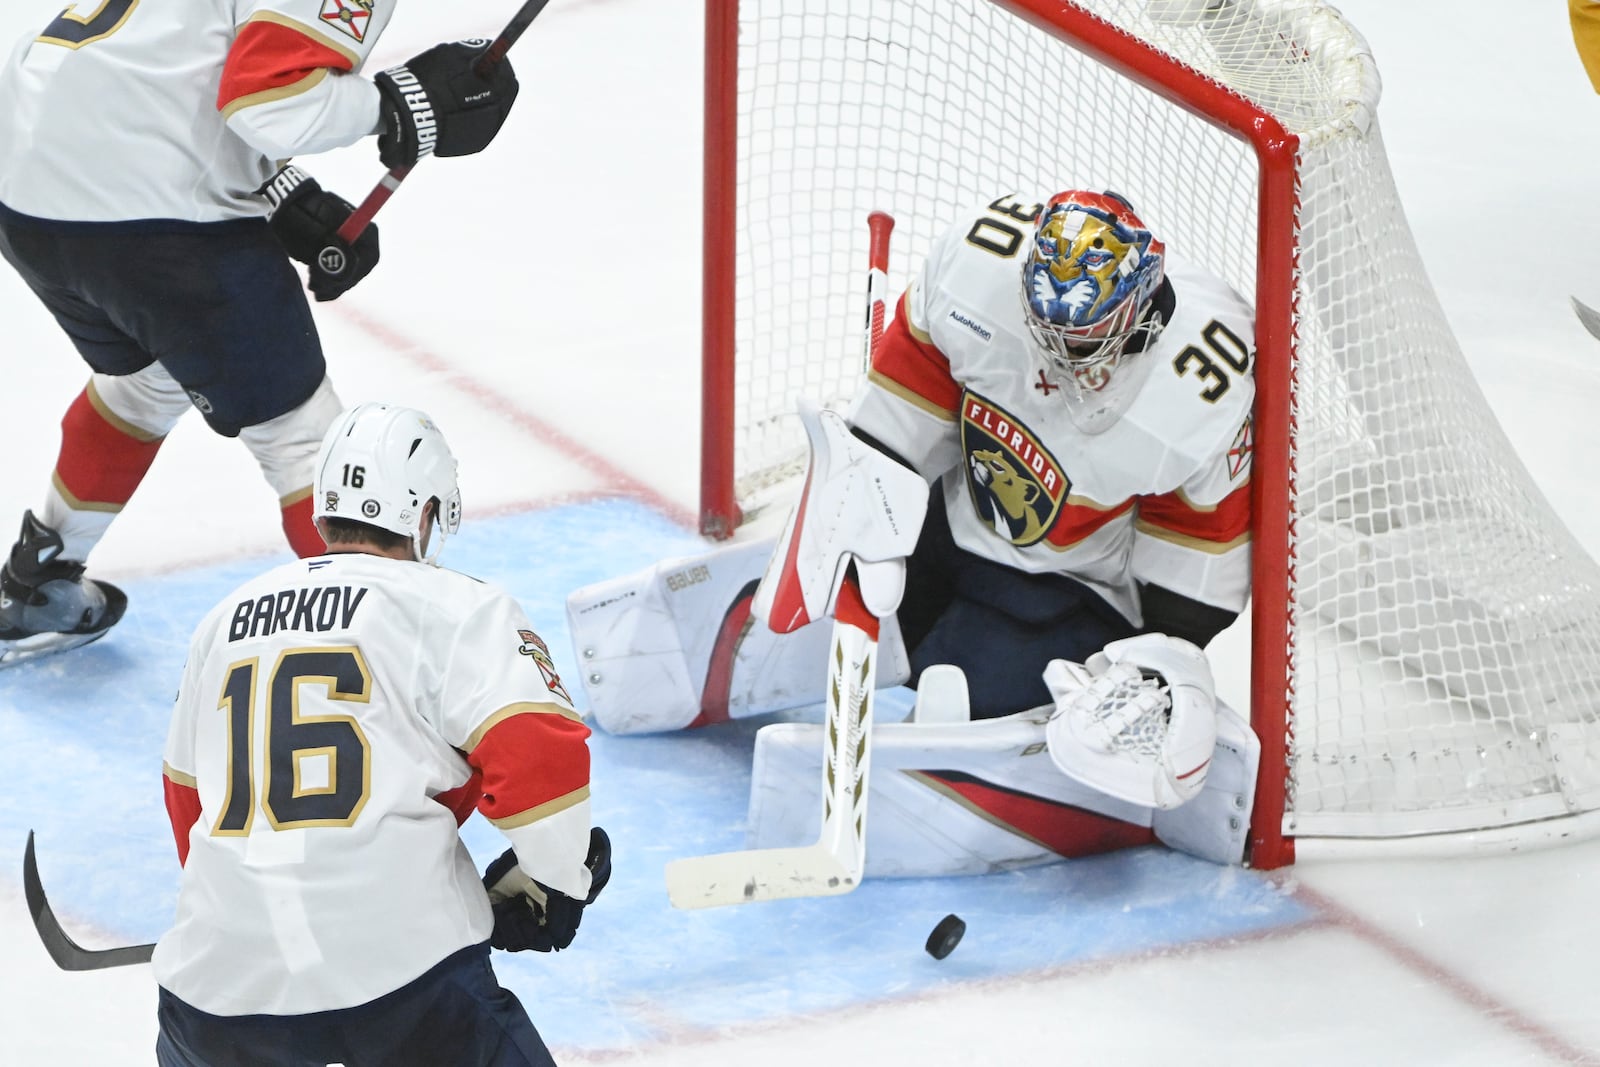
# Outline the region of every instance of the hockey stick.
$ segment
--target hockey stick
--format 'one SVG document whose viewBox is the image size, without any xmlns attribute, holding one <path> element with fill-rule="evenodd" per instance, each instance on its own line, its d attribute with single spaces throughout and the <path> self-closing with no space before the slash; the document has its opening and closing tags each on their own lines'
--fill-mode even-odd
<svg viewBox="0 0 1600 1067">
<path fill-rule="evenodd" d="M 818 842 L 808 846 L 737 851 L 675 860 L 666 865 L 666 879 L 671 903 L 677 908 L 692 909 L 776 899 L 844 894 L 859 886 L 864 871 L 868 779 L 879 622 L 861 599 L 854 564 L 850 564 L 835 607 L 833 635 L 830 645 L 822 774 L 822 827 Z M 895 220 L 883 212 L 869 215 L 870 242 L 864 351 L 868 365 L 884 330 L 888 242 Z"/>
<path fill-rule="evenodd" d="M 860 883 L 864 866 L 868 776 L 879 620 L 864 606 L 852 568 L 840 592 L 830 648 L 823 763 L 823 814 L 821 835 L 815 845 L 738 851 L 679 859 L 667 864 L 666 879 L 671 903 L 677 908 L 692 909 L 797 897 L 837 895 L 851 891 Z"/>
<path fill-rule="evenodd" d="M 34 846 L 34 833 L 30 830 L 25 851 L 23 877 L 25 899 L 37 931 L 49 955 L 59 968 L 69 971 L 96 970 L 149 962 L 155 947 L 153 943 L 98 950 L 82 948 L 63 929 L 48 903 L 38 874 Z"/>
<path fill-rule="evenodd" d="M 357 239 L 411 171 L 414 164 L 390 169 L 349 217 L 336 231 L 337 236 L 347 243 L 352 243 Z M 547 5 L 550 0 L 526 0 L 499 35 L 490 44 L 474 65 L 474 72 L 484 78 L 502 60 L 509 49 Z"/>
<path fill-rule="evenodd" d="M 1580 322 L 1591 335 L 1600 340 L 1600 312 L 1582 302 L 1576 296 L 1568 297 Z"/>
</svg>

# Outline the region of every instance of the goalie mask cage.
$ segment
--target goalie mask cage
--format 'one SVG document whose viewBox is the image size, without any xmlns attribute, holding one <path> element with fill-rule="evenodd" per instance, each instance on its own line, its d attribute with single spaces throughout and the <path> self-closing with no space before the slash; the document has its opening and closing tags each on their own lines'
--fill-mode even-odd
<svg viewBox="0 0 1600 1067">
<path fill-rule="evenodd" d="M 1332 6 L 1304 0 L 708 0 L 702 529 L 724 537 L 806 458 L 796 399 L 842 404 L 859 384 L 868 212 L 882 208 L 897 217 L 892 273 L 898 288 L 955 213 L 1004 193 L 1111 188 L 1127 195 L 1160 238 L 1224 276 L 1258 311 L 1250 698 L 1263 758 L 1251 828 L 1250 863 L 1275 868 L 1320 843 L 1403 837 L 1453 850 L 1556 839 L 1593 831 L 1600 795 L 1600 572 L 1544 501 L 1498 426 L 1449 329 L 1414 245 L 1388 166 L 1375 111 L 1381 85 L 1364 41 Z"/>
</svg>

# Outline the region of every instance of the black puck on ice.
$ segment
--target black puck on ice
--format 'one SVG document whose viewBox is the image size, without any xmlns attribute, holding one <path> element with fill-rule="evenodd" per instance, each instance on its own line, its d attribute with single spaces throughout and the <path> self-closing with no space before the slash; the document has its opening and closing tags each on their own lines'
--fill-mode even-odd
<svg viewBox="0 0 1600 1067">
<path fill-rule="evenodd" d="M 925 949 L 934 959 L 944 959 L 958 946 L 965 932 L 966 924 L 960 917 L 954 914 L 948 914 L 933 929 L 926 942 Z"/>
</svg>

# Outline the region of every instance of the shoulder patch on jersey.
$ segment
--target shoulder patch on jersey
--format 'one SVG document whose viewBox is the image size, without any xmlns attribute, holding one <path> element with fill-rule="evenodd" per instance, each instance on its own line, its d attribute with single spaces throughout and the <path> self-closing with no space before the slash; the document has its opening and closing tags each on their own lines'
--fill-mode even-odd
<svg viewBox="0 0 1600 1067">
<path fill-rule="evenodd" d="M 545 642 L 534 631 L 518 629 L 518 635 L 524 643 L 517 649 L 520 654 L 526 655 L 533 659 L 543 677 L 546 686 L 551 692 L 560 696 L 570 704 L 573 700 L 563 686 L 557 673 Z"/>
<path fill-rule="evenodd" d="M 1247 414 L 1227 453 L 1228 468 L 1230 479 L 1237 480 L 1250 466 L 1253 453 L 1253 416 Z"/>
<path fill-rule="evenodd" d="M 358 42 L 363 42 L 376 0 L 323 0 L 319 17 L 321 21 Z"/>
<path fill-rule="evenodd" d="M 968 492 L 976 511 L 993 530 L 1020 548 L 1042 540 L 1050 530 L 1069 492 L 1070 482 L 1061 466 L 1031 431 L 1006 412 L 970 390 L 962 395 L 961 436 Z"/>
</svg>

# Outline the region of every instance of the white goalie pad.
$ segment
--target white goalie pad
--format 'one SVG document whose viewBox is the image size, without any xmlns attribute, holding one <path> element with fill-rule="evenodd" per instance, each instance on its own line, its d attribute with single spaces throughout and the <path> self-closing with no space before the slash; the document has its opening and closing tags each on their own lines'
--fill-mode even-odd
<svg viewBox="0 0 1600 1067">
<path fill-rule="evenodd" d="M 988 720 L 881 723 L 873 729 L 865 876 L 870 877 L 931 877 L 991 873 L 1154 842 L 1221 864 L 1240 864 L 1243 858 L 1260 748 L 1245 722 L 1225 707 L 1219 713 L 1220 734 L 1205 790 L 1174 811 L 1159 811 L 1113 798 L 1063 775 L 1048 756 L 1044 731 L 1053 709 L 1045 708 Z M 749 807 L 747 848 L 783 848 L 809 843 L 817 838 L 822 742 L 820 723 L 784 723 L 766 726 L 757 732 Z"/>
<path fill-rule="evenodd" d="M 1190 642 L 1160 634 L 1144 634 L 1109 644 L 1083 667 L 1063 660 L 1050 661 L 1043 677 L 1055 701 L 1055 713 L 1047 731 L 1051 757 L 1062 772 L 1090 786 L 1131 803 L 1162 809 L 1174 808 L 1195 797 L 1203 789 L 1217 735 L 1215 690 L 1205 653 Z"/>
<path fill-rule="evenodd" d="M 825 619 L 789 634 L 776 634 L 754 621 L 749 609 L 755 586 L 774 548 L 773 537 L 716 548 L 701 556 L 670 559 L 638 573 L 578 589 L 567 598 L 567 615 L 589 715 L 606 732 L 621 734 L 670 731 L 729 719 L 820 704 L 824 697 L 832 620 Z M 889 618 L 882 625 L 879 644 L 879 685 L 900 685 L 909 675 L 909 665 L 897 625 Z"/>
<path fill-rule="evenodd" d="M 855 560 L 860 593 L 868 609 L 881 619 L 894 613 L 904 590 L 904 559 L 914 549 L 927 509 L 929 486 L 920 475 L 855 437 L 839 414 L 802 400 L 799 413 L 808 437 L 811 455 L 804 489 L 785 527 L 755 597 L 754 614 L 776 632 L 789 632 L 831 615 L 850 560 Z"/>
</svg>

